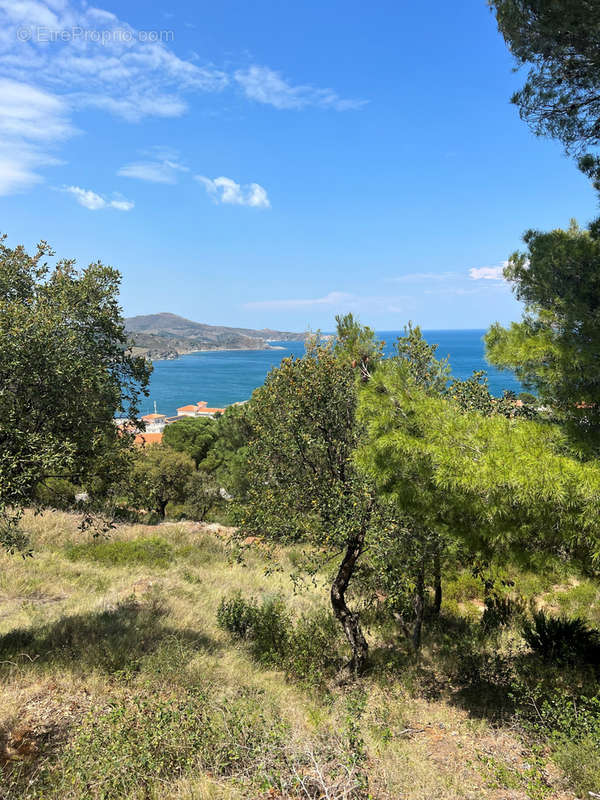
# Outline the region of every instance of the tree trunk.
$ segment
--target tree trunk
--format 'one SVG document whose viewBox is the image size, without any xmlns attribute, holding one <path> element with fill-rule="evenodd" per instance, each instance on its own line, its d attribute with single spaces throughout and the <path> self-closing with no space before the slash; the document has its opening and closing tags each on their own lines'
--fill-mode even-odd
<svg viewBox="0 0 600 800">
<path fill-rule="evenodd" d="M 350 611 L 346 603 L 345 594 L 353 574 L 357 562 L 362 552 L 365 535 L 364 528 L 359 535 L 348 544 L 345 554 L 331 588 L 331 602 L 334 614 L 342 626 L 352 651 L 352 657 L 350 663 L 350 669 L 353 674 L 360 674 L 365 668 L 368 652 L 368 645 L 360 626 L 358 615 Z"/>
<path fill-rule="evenodd" d="M 425 601 L 424 568 L 424 562 L 422 560 L 417 577 L 413 602 L 413 606 L 415 614 L 415 619 L 412 638 L 414 648 L 416 653 L 420 650 Z"/>
<path fill-rule="evenodd" d="M 438 618 L 441 610 L 442 598 L 441 569 L 441 562 L 439 545 L 434 552 L 434 614 Z"/>
<path fill-rule="evenodd" d="M 159 500 L 157 503 L 157 509 L 156 509 L 161 519 L 165 520 L 166 510 L 166 506 L 168 501 L 164 500 Z"/>
</svg>

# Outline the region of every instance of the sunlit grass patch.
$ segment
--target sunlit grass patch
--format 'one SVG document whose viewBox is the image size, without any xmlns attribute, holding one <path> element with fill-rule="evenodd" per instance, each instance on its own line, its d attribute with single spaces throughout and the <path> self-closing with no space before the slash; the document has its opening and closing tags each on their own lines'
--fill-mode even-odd
<svg viewBox="0 0 600 800">
<path fill-rule="evenodd" d="M 132 540 L 101 540 L 68 545 L 65 549 L 66 557 L 71 561 L 85 560 L 112 566 L 125 566 L 140 565 L 158 568 L 167 568 L 174 558 L 174 548 L 170 543 L 158 537 L 144 539 Z"/>
</svg>

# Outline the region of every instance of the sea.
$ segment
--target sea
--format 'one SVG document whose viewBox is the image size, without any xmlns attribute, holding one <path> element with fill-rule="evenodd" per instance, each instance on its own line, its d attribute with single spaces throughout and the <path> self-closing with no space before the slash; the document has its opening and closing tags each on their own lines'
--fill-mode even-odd
<svg viewBox="0 0 600 800">
<path fill-rule="evenodd" d="M 179 406 L 206 400 L 209 407 L 224 407 L 236 402 L 249 399 L 254 389 L 261 385 L 269 371 L 280 363 L 283 358 L 291 355 L 299 357 L 304 354 L 304 344 L 300 342 L 270 342 L 278 349 L 255 351 L 213 351 L 188 354 L 174 360 L 155 360 L 149 387 L 150 394 L 141 404 L 143 414 L 153 412 L 155 403 L 159 413 L 174 415 Z M 485 330 L 431 330 L 422 332 L 427 341 L 438 345 L 437 358 L 448 357 L 453 376 L 464 380 L 476 370 L 486 370 L 490 391 L 496 396 L 501 396 L 504 390 L 519 392 L 522 388 L 515 376 L 510 371 L 500 371 L 486 362 L 483 338 Z M 377 331 L 378 338 L 384 340 L 386 354 L 391 354 L 394 342 L 401 335 L 401 331 Z"/>
</svg>

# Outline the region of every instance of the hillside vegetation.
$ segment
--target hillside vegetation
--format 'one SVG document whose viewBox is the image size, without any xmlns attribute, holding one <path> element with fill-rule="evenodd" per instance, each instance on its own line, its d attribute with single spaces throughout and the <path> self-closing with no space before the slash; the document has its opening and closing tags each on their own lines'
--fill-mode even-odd
<svg viewBox="0 0 600 800">
<path fill-rule="evenodd" d="M 192 321 L 174 314 L 162 313 L 130 317 L 125 320 L 126 328 L 135 355 L 146 355 L 150 358 L 170 358 L 199 350 L 239 349 L 244 350 L 262 350 L 270 348 L 269 341 L 303 341 L 306 333 L 293 333 L 267 329 L 259 330 L 222 326 L 209 325 Z"/>
<path fill-rule="evenodd" d="M 77 516 L 48 511 L 42 515 L 26 514 L 23 524 L 30 532 L 36 556 L 24 561 L 0 552 L 0 797 L 4 800 L 107 798 L 347 798 L 535 800 L 576 797 L 575 788 L 588 790 L 598 775 L 584 745 L 575 751 L 568 740 L 536 725 L 531 703 L 543 717 L 540 682 L 551 680 L 556 685 L 582 680 L 582 673 L 561 669 L 562 677 L 532 654 L 519 633 L 518 614 L 502 623 L 485 618 L 484 584 L 466 569 L 445 577 L 441 620 L 427 631 L 419 658 L 375 606 L 367 614 L 372 667 L 359 684 L 341 681 L 337 669 L 348 656 L 347 646 L 326 605 L 326 572 L 301 587 L 290 578 L 304 554 L 296 547 L 268 550 L 258 541 L 239 547 L 228 528 L 190 522 L 119 526 L 108 538 L 80 534 Z M 596 584 L 553 562 L 535 574 L 511 570 L 503 578 L 514 582 L 509 597 L 522 596 L 538 607 L 582 615 L 597 625 L 600 620 L 600 593 Z M 553 710 L 567 718 L 570 706 L 556 693 Z M 334 654 L 332 660 L 322 658 L 325 649 Z"/>
</svg>

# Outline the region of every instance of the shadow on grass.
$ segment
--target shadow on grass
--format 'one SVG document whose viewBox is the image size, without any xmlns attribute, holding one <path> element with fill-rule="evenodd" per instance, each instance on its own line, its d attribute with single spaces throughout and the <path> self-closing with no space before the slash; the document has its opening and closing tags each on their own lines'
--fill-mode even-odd
<svg viewBox="0 0 600 800">
<path fill-rule="evenodd" d="M 163 644 L 175 645 L 186 650 L 203 650 L 214 652 L 219 646 L 214 640 L 204 634 L 195 631 L 174 629 L 162 624 L 167 610 L 160 600 L 154 599 L 141 602 L 132 597 L 109 609 L 64 617 L 54 622 L 35 628 L 17 629 L 0 637 L 0 672 L 17 667 L 21 668 L 41 664 L 95 668 L 111 673 L 135 667 L 141 659 L 153 653 Z"/>
</svg>

